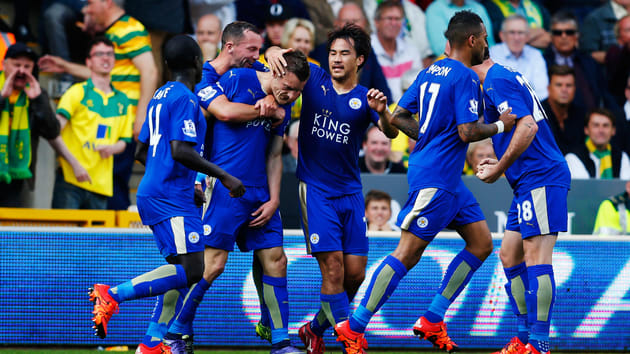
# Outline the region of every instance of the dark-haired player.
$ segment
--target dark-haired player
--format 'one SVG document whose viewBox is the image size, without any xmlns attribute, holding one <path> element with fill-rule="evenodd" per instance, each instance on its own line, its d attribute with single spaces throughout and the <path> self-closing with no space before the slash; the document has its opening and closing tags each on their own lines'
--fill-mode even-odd
<svg viewBox="0 0 630 354">
<path fill-rule="evenodd" d="M 200 239 L 203 233 L 200 210 L 194 203 L 194 184 L 197 171 L 217 177 L 233 197 L 240 197 L 246 192 L 241 181 L 201 157 L 205 135 L 206 123 L 193 90 L 195 83 L 201 78 L 202 53 L 196 42 L 188 36 L 176 36 L 166 43 L 164 49 L 165 64 L 173 78 L 154 93 L 147 110 L 147 116 L 139 137 L 139 147 L 135 157 L 146 166 L 145 174 L 140 184 L 137 195 L 137 204 L 143 224 L 150 226 L 161 253 L 169 263 L 114 287 L 96 283 L 90 293 L 90 300 L 94 302 L 93 321 L 96 334 L 103 339 L 107 334 L 107 325 L 111 317 L 118 309 L 118 304 L 125 301 L 163 294 L 170 290 L 185 288 L 199 281 L 203 272 L 203 244 Z"/>
<path fill-rule="evenodd" d="M 314 319 L 300 328 L 299 334 L 309 353 L 322 353 L 324 349 L 323 332 L 331 326 L 348 318 L 349 306 L 365 276 L 368 248 L 364 215 L 364 202 L 358 162 L 358 155 L 366 129 L 372 123 L 377 124 L 389 138 L 395 137 L 399 132 L 385 120 L 387 98 L 378 90 L 370 90 L 358 84 L 358 70 L 362 67 L 370 52 L 370 38 L 364 31 L 355 25 L 348 25 L 329 34 L 328 44 L 330 75 L 316 65 L 311 64 L 311 76 L 304 88 L 298 140 L 299 147 L 297 172 L 303 231 L 306 239 L 307 252 L 317 258 L 322 276 L 321 295 L 321 307 Z"/>
<path fill-rule="evenodd" d="M 409 199 L 399 214 L 398 223 L 402 230 L 401 238 L 395 251 L 382 262 L 373 275 L 364 298 L 349 320 L 334 326 L 338 341 L 342 341 L 348 353 L 364 353 L 364 333 L 369 321 L 393 293 L 401 279 L 418 263 L 424 250 L 439 232 L 448 226 L 456 229 L 466 242 L 466 247 L 453 260 L 447 270 L 441 285 L 428 310 L 418 320 L 413 328 L 415 334 L 432 342 L 435 346 L 448 352 L 458 349 L 456 345 L 448 336 L 443 318 L 448 307 L 465 287 L 474 273 L 491 252 L 492 242 L 489 230 L 479 206 L 470 192 L 463 184 L 460 177 L 463 168 L 468 142 L 480 140 L 503 131 L 505 118 L 505 129 L 510 130 L 514 117 L 502 117 L 500 123 L 487 125 L 479 122 L 478 104 L 480 99 L 479 79 L 470 67 L 483 61 L 488 51 L 486 29 L 478 15 L 468 11 L 461 11 L 452 16 L 445 34 L 451 46 L 450 57 L 439 61 L 422 71 L 401 99 L 392 117 L 391 123 L 417 142 L 409 160 Z M 411 116 L 418 112 L 419 122 Z"/>
<path fill-rule="evenodd" d="M 237 199 L 229 198 L 227 189 L 211 180 L 206 190 L 207 206 L 203 219 L 206 264 L 203 278 L 191 288 L 181 310 L 164 339 L 175 353 L 179 353 L 183 341 L 178 335 L 184 333 L 194 318 L 195 311 L 214 280 L 223 273 L 229 252 L 233 251 L 235 241 L 243 252 L 253 250 L 263 269 L 262 278 L 264 300 L 270 316 L 272 353 L 277 354 L 300 353 L 291 345 L 288 334 L 288 318 L 289 312 L 286 270 L 286 257 L 284 253 L 282 225 L 278 209 L 282 166 L 282 151 L 284 130 L 290 119 L 290 105 L 301 93 L 310 71 L 306 58 L 301 52 L 284 53 L 284 59 L 287 63 L 286 75 L 274 77 L 271 72 L 262 72 L 244 68 L 230 70 L 217 82 L 223 93 L 216 91 L 206 101 L 211 104 L 212 100 L 223 95 L 231 102 L 252 105 L 270 93 L 285 111 L 283 124 L 273 127 L 270 119 L 265 117 L 245 122 L 214 121 L 211 133 L 212 144 L 208 156 L 209 160 L 240 178 L 248 190 L 244 197 Z"/>
</svg>

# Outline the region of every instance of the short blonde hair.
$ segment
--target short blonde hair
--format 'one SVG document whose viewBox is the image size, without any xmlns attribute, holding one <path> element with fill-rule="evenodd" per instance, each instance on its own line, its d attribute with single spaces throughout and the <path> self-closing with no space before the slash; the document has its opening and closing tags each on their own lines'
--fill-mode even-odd
<svg viewBox="0 0 630 354">
<path fill-rule="evenodd" d="M 315 28 L 312 22 L 306 19 L 300 18 L 291 18 L 285 23 L 283 35 L 281 41 L 281 46 L 284 48 L 288 48 L 290 39 L 297 27 L 301 27 L 305 28 L 309 31 L 311 39 L 311 46 L 310 50 L 313 50 L 314 46 L 315 38 Z"/>
</svg>

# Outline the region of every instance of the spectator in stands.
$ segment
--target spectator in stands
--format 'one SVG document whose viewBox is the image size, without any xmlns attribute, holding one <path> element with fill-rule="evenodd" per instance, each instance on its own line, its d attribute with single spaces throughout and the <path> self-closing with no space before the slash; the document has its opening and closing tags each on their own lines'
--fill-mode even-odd
<svg viewBox="0 0 630 354">
<path fill-rule="evenodd" d="M 314 47 L 326 43 L 328 33 L 334 29 L 335 24 L 335 20 L 338 15 L 340 10 L 349 0 L 320 1 L 322 0 L 302 0 L 309 14 L 310 19 L 315 27 L 315 32 Z"/>
<path fill-rule="evenodd" d="M 615 104 L 609 94 L 605 84 L 604 75 L 600 67 L 589 54 L 578 49 L 578 43 L 579 35 L 577 18 L 571 13 L 562 11 L 553 15 L 551 19 L 551 24 L 552 44 L 544 51 L 544 56 L 548 69 L 555 65 L 565 65 L 570 67 L 574 70 L 576 91 L 574 100 L 584 106 L 587 110 L 604 105 L 608 107 Z"/>
<path fill-rule="evenodd" d="M 426 11 L 426 24 L 428 39 L 430 43 L 432 52 L 437 54 L 443 52 L 447 41 L 444 35 L 451 17 L 458 11 L 465 10 L 469 10 L 479 15 L 486 26 L 488 37 L 487 37 L 489 48 L 495 44 L 494 36 L 491 29 L 491 22 L 485 8 L 475 0 L 436 0 L 429 5 Z"/>
<path fill-rule="evenodd" d="M 88 36 L 76 24 L 83 21 L 83 17 L 81 10 L 85 3 L 83 0 L 56 0 L 51 2 L 43 9 L 42 16 L 42 24 L 46 40 L 45 44 L 50 54 L 58 56 L 68 61 L 79 59 L 75 53 L 79 52 L 82 58 L 86 50 L 85 46 L 88 40 Z M 66 77 L 64 80 L 71 84 L 71 78 Z"/>
<path fill-rule="evenodd" d="M 265 27 L 266 18 L 264 14 L 268 14 L 270 10 L 273 9 L 274 13 L 288 13 L 292 15 L 286 18 L 295 17 L 309 19 L 311 19 L 307 10 L 302 0 L 235 0 L 237 20 L 244 21 L 251 23 L 262 31 Z M 276 5 L 275 7 L 271 8 L 270 5 Z"/>
<path fill-rule="evenodd" d="M 611 112 L 603 108 L 596 108 L 589 111 L 585 120 L 584 132 L 586 136 L 586 142 L 582 145 L 577 147 L 565 156 L 573 179 L 585 179 L 589 178 L 604 179 L 620 178 L 626 180 L 630 180 L 630 159 L 627 153 L 610 144 L 612 138 L 615 134 L 616 119 Z"/>
<path fill-rule="evenodd" d="M 209 61 L 213 59 L 218 55 L 223 25 L 221 21 L 215 14 L 207 14 L 199 18 L 195 32 L 196 39 L 202 51 L 204 57 L 204 61 Z"/>
<path fill-rule="evenodd" d="M 289 125 L 286 133 L 284 139 L 285 146 L 288 148 L 288 153 L 285 153 L 282 158 L 283 164 L 283 172 L 288 172 L 295 173 L 297 167 L 298 149 L 298 140 L 299 124 L 299 120 L 293 120 Z"/>
<path fill-rule="evenodd" d="M 478 171 L 478 167 L 481 161 L 488 158 L 496 159 L 492 142 L 490 138 L 468 144 L 469 145 L 466 156 L 466 165 L 464 169 L 464 174 L 469 175 L 475 175 Z"/>
<path fill-rule="evenodd" d="M 388 193 L 378 190 L 369 190 L 365 197 L 365 214 L 368 231 L 399 231 L 400 229 L 394 224 L 390 222 L 392 214 L 392 206 L 391 208 L 392 198 Z"/>
<path fill-rule="evenodd" d="M 622 141 L 626 143 L 623 145 L 625 151 L 630 153 L 630 75 L 626 78 L 625 95 L 625 101 L 623 105 L 623 112 L 621 115 L 621 119 L 617 119 L 619 123 L 624 125 L 624 135 Z"/>
<path fill-rule="evenodd" d="M 400 1 L 394 0 L 386 0 L 380 3 L 375 13 L 375 21 L 376 33 L 371 35 L 371 43 L 392 94 L 393 101 L 396 102 L 402 97 L 402 77 L 408 72 L 408 76 L 415 77 L 421 71 L 423 67 L 421 55 L 411 43 L 407 37 L 400 37 L 404 16 L 404 12 Z"/>
<path fill-rule="evenodd" d="M 402 29 L 399 36 L 406 38 L 406 42 L 414 45 L 422 60 L 422 66 L 427 67 L 432 63 L 435 58 L 434 54 L 431 49 L 427 34 L 426 17 L 422 9 L 410 0 L 394 0 L 402 5 L 403 13 L 403 20 L 401 21 Z M 367 16 L 370 20 L 371 27 L 375 29 L 378 28 L 376 24 L 378 8 L 385 0 L 363 0 L 363 7 Z"/>
<path fill-rule="evenodd" d="M 376 125 L 371 125 L 366 132 L 362 147 L 363 149 L 364 155 L 359 158 L 359 166 L 361 173 L 383 174 L 402 173 L 408 172 L 402 163 L 395 163 L 389 160 L 389 157 L 391 153 L 391 141 Z"/>
<path fill-rule="evenodd" d="M 284 26 L 288 19 L 293 17 L 289 8 L 279 2 L 277 3 L 273 3 L 268 6 L 266 13 L 265 30 L 263 38 L 264 40 L 263 45 L 260 52 L 262 57 L 267 48 L 273 46 L 281 46 L 281 42 L 284 30 Z"/>
<path fill-rule="evenodd" d="M 113 155 L 122 153 L 132 138 L 132 125 L 134 117 L 127 97 L 124 93 L 113 88 L 111 84 L 110 75 L 115 61 L 114 44 L 104 37 L 96 37 L 91 42 L 86 64 L 91 73 L 89 80 L 74 85 L 61 97 L 57 109 L 57 115 L 61 128 L 61 134 L 49 142 L 60 156 L 59 161 L 61 167 L 56 176 L 52 204 L 52 208 L 65 209 L 107 209 L 107 198 L 113 195 Z"/>
<path fill-rule="evenodd" d="M 319 66 L 320 64 L 318 61 L 310 57 L 309 54 L 313 49 L 313 45 L 315 38 L 315 28 L 312 22 L 308 20 L 299 18 L 292 18 L 285 23 L 281 43 L 282 48 L 292 48 L 301 51 L 307 58 L 308 62 L 312 63 Z M 291 105 L 291 119 L 295 120 L 300 118 L 302 105 L 302 96 L 300 95 Z"/>
<path fill-rule="evenodd" d="M 593 235 L 606 235 L 610 236 L 617 235 L 626 235 L 630 234 L 630 181 L 628 181 L 625 186 L 625 191 L 622 193 L 605 200 L 600 204 L 597 214 L 593 231 Z"/>
<path fill-rule="evenodd" d="M 606 54 L 605 61 L 608 80 L 608 87 L 619 105 L 623 105 L 625 101 L 625 93 L 626 79 L 630 73 L 630 15 L 626 15 L 618 21 L 614 28 L 615 34 L 617 39 L 617 43 L 609 48 Z"/>
<path fill-rule="evenodd" d="M 372 47 L 370 53 L 366 59 L 365 63 L 359 74 L 359 84 L 369 88 L 375 88 L 381 91 L 387 96 L 388 102 L 392 102 L 392 96 L 385 77 Z M 348 2 L 342 6 L 334 23 L 334 28 L 338 29 L 347 24 L 354 24 L 358 26 L 369 33 L 369 26 L 365 15 L 362 8 L 357 4 L 353 2 Z M 321 67 L 330 72 L 328 64 L 328 53 L 327 42 L 317 46 L 310 55 L 320 62 Z"/>
<path fill-rule="evenodd" d="M 104 35 L 114 43 L 117 59 L 112 70 L 112 85 L 127 95 L 130 100 L 135 117 L 133 129 L 134 138 L 137 138 L 145 118 L 147 105 L 157 86 L 158 78 L 157 69 L 151 49 L 151 44 L 149 36 L 142 24 L 124 12 L 122 5 L 122 0 L 89 0 L 83 10 L 86 20 L 86 31 L 92 31 L 105 30 Z M 135 144 L 132 140 L 123 153 L 115 156 L 114 163 L 114 195 L 108 202 L 108 209 L 121 210 L 126 210 L 130 204 L 129 193 L 129 181 L 134 161 Z M 61 72 L 66 72 L 76 77 L 86 79 L 90 77 L 90 70 L 83 65 L 69 62 L 57 56 L 46 55 L 40 59 L 39 64 L 42 71 Z"/>
<path fill-rule="evenodd" d="M 608 48 L 616 44 L 614 29 L 615 23 L 624 16 L 627 15 L 630 8 L 630 1 L 626 0 L 609 0 L 586 17 L 582 25 L 580 48 L 589 53 L 599 63 L 604 64 L 606 52 Z"/>
<path fill-rule="evenodd" d="M 542 102 L 542 106 L 548 118 L 549 123 L 555 139 L 561 151 L 565 155 L 575 147 L 583 145 L 584 137 L 584 123 L 583 115 L 586 110 L 575 98 L 576 87 L 575 84 L 575 74 L 573 69 L 565 65 L 554 65 L 549 70 L 550 82 L 548 88 L 548 98 Z"/>
<path fill-rule="evenodd" d="M 219 18 L 223 24 L 228 24 L 237 20 L 237 8 L 235 0 L 187 0 L 189 7 L 190 18 L 193 24 L 198 24 L 201 17 L 202 17 L 208 14 L 212 14 Z M 264 12 L 265 8 L 264 7 L 260 13 Z M 220 28 L 223 29 L 225 25 Z"/>
<path fill-rule="evenodd" d="M 548 83 L 547 68 L 543 57 L 540 51 L 526 43 L 529 35 L 529 29 L 527 19 L 521 15 L 515 15 L 511 15 L 504 20 L 501 31 L 499 35 L 503 43 L 500 43 L 490 48 L 490 56 L 494 62 L 510 67 L 522 74 L 525 79 L 529 82 L 540 100 L 544 100 L 547 96 L 547 87 Z"/>
<path fill-rule="evenodd" d="M 308 61 L 317 65 L 320 65 L 318 61 L 308 56 L 314 47 L 315 33 L 315 28 L 312 22 L 306 19 L 292 18 L 285 23 L 281 40 L 281 48 L 292 48 L 301 51 L 306 56 Z"/>
<path fill-rule="evenodd" d="M 547 48 L 551 40 L 551 37 L 548 31 L 549 25 L 549 13 L 547 9 L 534 0 L 482 0 L 481 3 L 486 9 L 490 17 L 492 24 L 492 28 L 495 38 L 500 38 L 500 32 L 502 29 L 502 23 L 509 17 L 518 14 L 525 18 L 529 32 L 527 43 L 533 47 L 541 49 Z M 485 26 L 490 29 L 490 23 Z M 505 41 L 502 37 L 500 41 Z"/>
<path fill-rule="evenodd" d="M 55 138 L 59 133 L 59 125 L 52 110 L 47 93 L 40 85 L 34 75 L 34 68 L 37 61 L 37 56 L 31 48 L 22 43 L 15 43 L 7 49 L 3 63 L 4 71 L 0 72 L 0 141 L 0 207 L 27 207 L 27 200 L 26 189 L 34 190 L 34 174 L 39 136 L 49 139 Z"/>
</svg>

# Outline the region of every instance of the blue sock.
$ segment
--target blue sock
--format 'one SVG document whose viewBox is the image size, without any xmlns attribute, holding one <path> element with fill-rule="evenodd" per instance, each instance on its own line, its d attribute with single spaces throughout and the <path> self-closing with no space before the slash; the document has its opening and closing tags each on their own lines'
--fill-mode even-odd
<svg viewBox="0 0 630 354">
<path fill-rule="evenodd" d="M 320 309 L 315 316 L 311 322 L 311 329 L 314 334 L 320 337 L 322 337 L 324 333 L 331 325 L 326 316 L 326 315 L 322 309 L 320 307 Z"/>
<path fill-rule="evenodd" d="M 449 265 L 442 281 L 441 286 L 424 316 L 430 323 L 438 323 L 442 321 L 448 308 L 461 292 L 466 287 L 475 271 L 481 266 L 482 261 L 464 248 L 454 258 Z"/>
<path fill-rule="evenodd" d="M 202 301 L 206 291 L 210 288 L 210 284 L 203 278 L 197 283 L 192 285 L 182 305 L 182 307 L 176 318 L 169 328 L 169 333 L 187 334 L 191 333 L 192 323 L 195 317 L 196 312 L 199 305 Z"/>
<path fill-rule="evenodd" d="M 372 316 L 376 313 L 393 293 L 401 279 L 407 274 L 407 269 L 400 261 L 389 254 L 383 261 L 372 276 L 370 284 L 365 295 L 362 300 L 360 305 L 348 321 L 351 329 L 356 332 L 363 333 Z"/>
<path fill-rule="evenodd" d="M 345 291 L 337 294 L 320 294 L 321 308 L 329 322 L 334 325 L 340 322 L 344 321 L 348 319 L 349 309 L 349 303 L 347 295 Z"/>
<path fill-rule="evenodd" d="M 526 299 L 526 293 L 529 288 L 529 282 L 526 264 L 524 262 L 513 267 L 503 268 L 508 281 L 505 285 L 506 292 L 513 312 L 517 318 L 518 328 L 518 337 L 521 342 L 525 344 L 528 343 L 529 337 L 529 330 L 528 315 Z"/>
<path fill-rule="evenodd" d="M 264 298 L 262 281 L 263 273 L 263 269 L 259 259 L 254 255 L 252 266 L 252 274 L 254 283 L 256 287 L 257 293 L 259 300 L 260 310 L 261 316 L 260 321 L 265 327 L 270 327 L 269 310 L 265 303 Z"/>
<path fill-rule="evenodd" d="M 529 281 L 529 289 L 526 296 L 528 315 L 528 321 L 531 327 L 531 331 L 529 341 L 539 352 L 543 353 L 549 351 L 549 333 L 551 316 L 555 299 L 556 290 L 553 269 L 552 265 L 548 264 L 529 266 L 527 270 Z"/>
<path fill-rule="evenodd" d="M 187 286 L 187 278 L 184 268 L 180 265 L 168 264 L 170 265 L 164 265 L 149 272 L 143 274 L 133 279 L 108 290 L 113 299 L 119 303 L 130 300 L 160 295 L 163 294 L 169 290 L 183 288 Z"/>
<path fill-rule="evenodd" d="M 185 297 L 186 292 L 180 296 L 180 290 L 171 290 L 157 297 L 156 302 L 149 324 L 148 328 L 142 341 L 142 343 L 148 347 L 154 347 L 161 342 L 168 329 L 181 305 L 184 295 Z"/>
<path fill-rule="evenodd" d="M 264 300 L 269 312 L 269 316 L 271 328 L 272 341 L 272 345 L 289 339 L 288 332 L 289 307 L 288 302 L 287 277 L 273 277 L 263 274 L 262 280 Z"/>
</svg>

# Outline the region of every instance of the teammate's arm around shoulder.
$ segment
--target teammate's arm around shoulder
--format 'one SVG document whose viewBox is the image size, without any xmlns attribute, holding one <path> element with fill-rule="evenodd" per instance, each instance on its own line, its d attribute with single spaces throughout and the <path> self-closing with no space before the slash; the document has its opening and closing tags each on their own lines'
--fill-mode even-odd
<svg viewBox="0 0 630 354">
<path fill-rule="evenodd" d="M 457 126 L 459 135 L 462 141 L 468 143 L 482 140 L 497 134 L 510 131 L 514 125 L 516 120 L 516 115 L 511 114 L 512 109 L 509 106 L 500 116 L 498 121 L 491 124 L 486 124 L 482 122 L 483 118 L 482 116 L 478 121 L 461 124 Z"/>
<path fill-rule="evenodd" d="M 235 197 L 241 197 L 245 192 L 245 188 L 240 180 L 231 175 L 216 165 L 206 160 L 195 151 L 193 143 L 179 140 L 170 140 L 172 158 L 186 167 L 196 171 L 204 173 L 210 176 L 217 177 L 225 187 L 230 190 L 230 196 Z"/>
<path fill-rule="evenodd" d="M 500 161 L 492 159 L 485 159 L 480 162 L 479 167 L 479 171 L 477 175 L 481 180 L 487 183 L 492 183 L 505 173 L 505 172 L 514 162 L 529 146 L 535 137 L 538 130 L 538 126 L 532 115 L 528 115 L 520 118 L 516 124 L 515 130 L 508 146 Z"/>
</svg>

